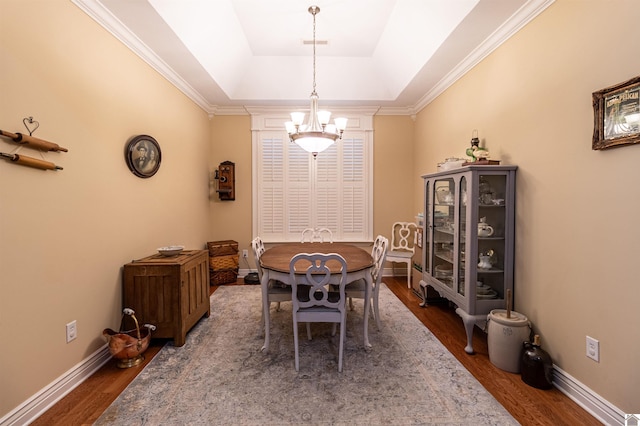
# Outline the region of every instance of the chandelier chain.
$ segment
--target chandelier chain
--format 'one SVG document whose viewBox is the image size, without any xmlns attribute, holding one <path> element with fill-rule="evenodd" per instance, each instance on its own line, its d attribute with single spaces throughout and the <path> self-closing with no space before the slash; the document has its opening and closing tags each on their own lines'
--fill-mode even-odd
<svg viewBox="0 0 640 426">
<path fill-rule="evenodd" d="M 317 14 L 315 7 L 312 13 L 313 17 L 313 92 L 315 95 L 316 91 L 316 12 Z"/>
</svg>

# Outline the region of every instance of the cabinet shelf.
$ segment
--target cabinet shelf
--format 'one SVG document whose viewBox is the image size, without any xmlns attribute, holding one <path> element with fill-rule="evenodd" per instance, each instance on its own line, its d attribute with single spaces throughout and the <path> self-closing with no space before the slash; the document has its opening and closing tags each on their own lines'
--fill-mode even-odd
<svg viewBox="0 0 640 426">
<path fill-rule="evenodd" d="M 472 354 L 472 333 L 475 325 L 483 327 L 491 310 L 504 308 L 507 290 L 513 290 L 515 199 L 515 166 L 470 165 L 444 173 L 424 175 L 424 213 L 422 262 L 423 268 L 422 281 L 446 299 L 458 306 L 456 311 L 463 321 L 467 335 L 467 345 L 464 350 Z M 479 255 L 490 250 L 496 254 L 499 261 L 489 269 L 478 269 Z M 483 223 L 493 228 L 495 235 L 478 237 L 477 224 Z M 476 284 L 480 281 L 493 289 L 490 296 L 477 294 Z M 480 199 L 486 200 L 487 195 L 492 200 L 505 200 L 499 204 L 480 204 Z M 444 276 L 441 272 L 442 267 L 453 269 L 453 276 Z M 450 199 L 452 194 L 453 203 L 439 202 L 438 197 Z"/>
<path fill-rule="evenodd" d="M 453 257 L 452 253 L 438 252 L 436 252 L 435 255 L 437 258 L 445 261 L 449 263 L 453 263 Z"/>
<path fill-rule="evenodd" d="M 477 273 L 480 274 L 488 274 L 503 273 L 504 271 L 504 270 L 496 268 L 487 269 L 477 268 Z"/>
<path fill-rule="evenodd" d="M 454 233 L 455 232 L 451 229 L 440 227 L 436 227 L 435 230 L 437 232 L 439 232 L 443 234 L 453 235 Z"/>
</svg>

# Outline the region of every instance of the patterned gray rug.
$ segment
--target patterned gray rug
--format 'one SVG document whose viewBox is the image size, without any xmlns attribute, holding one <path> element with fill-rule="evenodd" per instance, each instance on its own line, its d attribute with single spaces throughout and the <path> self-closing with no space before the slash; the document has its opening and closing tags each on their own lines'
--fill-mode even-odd
<svg viewBox="0 0 640 426">
<path fill-rule="evenodd" d="M 337 371 L 338 334 L 331 338 L 331 325 L 312 324 L 313 341 L 307 341 L 303 324 L 300 330 L 300 373 L 295 371 L 290 303 L 283 303 L 279 313 L 272 306 L 272 331 L 270 352 L 260 352 L 263 341 L 259 328 L 261 299 L 259 286 L 222 286 L 211 297 L 212 315 L 200 321 L 188 335 L 185 346 L 178 348 L 168 343 L 96 422 L 97 425 L 272 425 L 299 424 L 322 425 L 361 425 L 384 424 L 408 425 L 437 424 L 511 425 L 518 424 L 508 413 L 384 285 L 379 295 L 382 327 L 379 332 L 370 320 L 370 350 L 364 350 L 362 335 L 362 300 L 355 301 L 355 311 L 349 311 L 343 373 Z"/>
</svg>

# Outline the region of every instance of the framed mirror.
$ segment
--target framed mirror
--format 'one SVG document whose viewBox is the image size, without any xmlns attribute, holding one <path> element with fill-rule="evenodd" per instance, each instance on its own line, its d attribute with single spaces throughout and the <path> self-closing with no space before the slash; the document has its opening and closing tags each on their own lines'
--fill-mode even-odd
<svg viewBox="0 0 640 426">
<path fill-rule="evenodd" d="M 625 145 L 640 143 L 640 77 L 636 77 L 623 83 L 603 89 L 592 94 L 594 113 L 594 130 L 592 146 L 592 150 L 600 150 Z"/>
</svg>

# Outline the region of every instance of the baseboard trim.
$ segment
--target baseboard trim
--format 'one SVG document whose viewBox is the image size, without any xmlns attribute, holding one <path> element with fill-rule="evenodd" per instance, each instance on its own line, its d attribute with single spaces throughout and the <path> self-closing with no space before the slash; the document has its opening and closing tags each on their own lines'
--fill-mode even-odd
<svg viewBox="0 0 640 426">
<path fill-rule="evenodd" d="M 88 378 L 111 359 L 111 355 L 106 344 L 66 372 L 5 416 L 0 419 L 0 426 L 18 426 L 27 425 L 35 420 L 42 414 Z"/>
<path fill-rule="evenodd" d="M 623 412 L 612 404 L 601 397 L 592 390 L 558 367 L 554 364 L 554 378 L 553 383 L 558 389 L 604 424 L 609 425 L 624 425 L 625 416 Z"/>
</svg>

